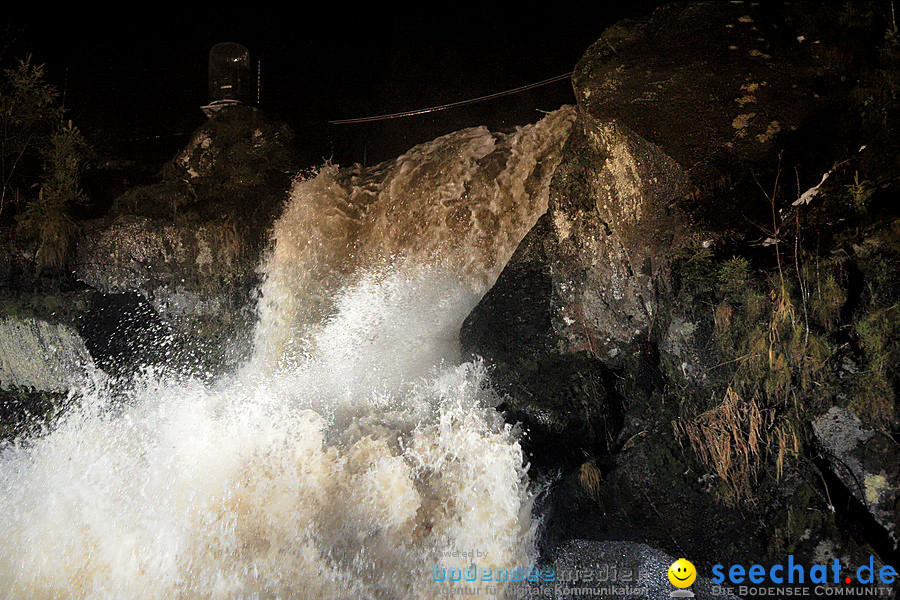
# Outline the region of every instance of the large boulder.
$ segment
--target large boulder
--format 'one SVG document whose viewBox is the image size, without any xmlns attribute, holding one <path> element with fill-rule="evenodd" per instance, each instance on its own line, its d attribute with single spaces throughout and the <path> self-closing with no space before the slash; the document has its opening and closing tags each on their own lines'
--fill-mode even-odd
<svg viewBox="0 0 900 600">
<path fill-rule="evenodd" d="M 780 168 L 815 184 L 825 168 L 819 153 L 848 141 L 831 139 L 788 164 L 784 155 L 803 141 L 825 138 L 814 120 L 840 100 L 840 80 L 854 64 L 854 45 L 845 45 L 846 61 L 831 60 L 837 41 L 820 39 L 801 8 L 777 11 L 749 2 L 695 2 L 666 5 L 641 22 L 622 22 L 610 28 L 588 49 L 572 73 L 579 118 L 551 185 L 548 210 L 523 240 L 497 282 L 463 324 L 460 337 L 467 351 L 487 358 L 497 366 L 496 379 L 505 390 L 516 390 L 509 406 L 537 431 L 546 432 L 544 379 L 531 376 L 537 365 L 587 351 L 601 363 L 595 371 L 663 361 L 682 374 L 681 385 L 694 387 L 698 396 L 709 396 L 722 381 L 710 371 L 723 358 L 710 348 L 710 321 L 696 318 L 696 304 L 678 305 L 679 292 L 691 287 L 690 272 L 677 261 L 694 248 L 719 250 L 766 237 L 766 219 L 771 229 L 776 195 L 781 193 Z M 640 386 L 654 376 L 648 371 L 635 379 Z"/>
<path fill-rule="evenodd" d="M 214 375 L 232 368 L 249 353 L 251 329 L 255 316 L 254 291 L 260 280 L 257 268 L 268 243 L 268 234 L 298 169 L 290 128 L 255 108 L 238 105 L 221 110 L 197 128 L 187 146 L 162 168 L 156 183 L 132 188 L 116 199 L 108 216 L 83 223 L 77 246 L 74 275 L 78 282 L 96 291 L 89 310 L 78 320 L 100 365 L 128 374 L 141 364 L 165 364 L 200 375 Z"/>
<path fill-rule="evenodd" d="M 533 464 L 563 469 L 562 486 L 581 490 L 580 505 L 607 515 L 584 525 L 596 535 L 647 541 L 674 554 L 679 542 L 669 533 L 684 513 L 698 515 L 699 527 L 685 529 L 680 539 L 695 544 L 701 565 L 715 559 L 714 545 L 703 525 L 736 509 L 748 515 L 719 546 L 736 555 L 796 552 L 810 557 L 832 542 L 856 557 L 868 551 L 838 534 L 814 465 L 795 457 L 814 452 L 805 442 L 811 419 L 832 404 L 881 390 L 888 398 L 875 403 L 855 400 L 888 427 L 895 425 L 889 364 L 896 365 L 896 328 L 890 325 L 899 289 L 867 274 L 863 238 L 870 235 L 884 256 L 895 256 L 896 179 L 891 115 L 895 115 L 894 42 L 883 43 L 886 26 L 876 16 L 804 3 L 770 6 L 749 2 L 693 2 L 665 5 L 643 20 L 622 22 L 608 29 L 585 53 L 572 74 L 579 116 L 551 184 L 548 210 L 524 238 L 496 282 L 464 322 L 459 335 L 465 351 L 488 359 L 495 383 L 507 397 L 501 408 L 526 427 L 525 443 Z M 840 371 L 841 358 L 862 346 L 878 382 L 852 394 Z M 865 184 L 861 171 L 879 182 Z"/>
</svg>

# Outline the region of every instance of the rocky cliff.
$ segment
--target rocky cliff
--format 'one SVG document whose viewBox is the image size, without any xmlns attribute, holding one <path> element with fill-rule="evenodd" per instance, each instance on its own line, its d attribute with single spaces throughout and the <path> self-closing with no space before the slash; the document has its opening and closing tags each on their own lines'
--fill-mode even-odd
<svg viewBox="0 0 900 600">
<path fill-rule="evenodd" d="M 254 318 L 253 296 L 258 280 L 256 268 L 267 245 L 269 229 L 284 200 L 291 180 L 297 172 L 292 133 L 285 125 L 250 107 L 235 106 L 216 114 L 197 129 L 188 145 L 163 167 L 153 183 L 125 190 L 102 217 L 79 222 L 73 248 L 60 272 L 37 276 L 31 248 L 8 234 L 0 278 L 4 283 L 5 343 L 11 348 L 32 348 L 52 332 L 75 342 L 48 343 L 53 353 L 5 352 L 0 378 L 4 389 L 24 387 L 50 391 L 70 388 L 76 372 L 98 366 L 111 376 L 129 376 L 139 369 L 163 365 L 206 378 L 231 368 L 249 352 L 249 330 Z M 12 334 L 29 331 L 27 339 Z M 29 370 L 44 376 L 23 376 Z"/>
<path fill-rule="evenodd" d="M 898 38 L 890 22 L 871 7 L 834 9 L 800 3 L 774 7 L 748 2 L 694 2 L 666 5 L 641 22 L 622 22 L 608 29 L 586 52 L 572 74 L 579 118 L 551 185 L 549 209 L 524 239 L 494 285 L 464 323 L 460 339 L 470 352 L 490 359 L 509 419 L 526 424 L 534 462 L 568 474 L 553 492 L 566 507 L 547 529 L 547 547 L 571 534 L 648 542 L 675 554 L 691 552 L 702 563 L 722 554 L 754 560 L 795 552 L 811 559 L 828 546 L 864 556 L 871 543 L 887 556 L 896 551 L 896 509 L 885 519 L 886 496 L 859 501 L 864 492 L 835 479 L 832 450 L 812 433 L 811 422 L 835 405 L 855 411 L 873 428 L 897 432 L 897 244 L 896 109 Z M 869 461 L 886 465 L 877 475 L 894 486 L 900 473 L 877 453 L 897 453 L 890 434 Z M 854 534 L 837 534 L 850 521 Z"/>
</svg>

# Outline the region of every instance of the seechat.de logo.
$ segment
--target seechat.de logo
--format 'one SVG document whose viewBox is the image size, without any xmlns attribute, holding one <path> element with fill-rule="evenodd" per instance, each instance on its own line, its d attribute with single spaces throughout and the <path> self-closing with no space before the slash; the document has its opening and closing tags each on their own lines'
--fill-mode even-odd
<svg viewBox="0 0 900 600">
<path fill-rule="evenodd" d="M 685 558 L 680 558 L 671 564 L 667 572 L 668 578 L 671 584 L 680 589 L 670 592 L 670 597 L 694 597 L 694 593 L 686 589 L 692 585 L 696 579 L 697 573 L 695 566 Z"/>
</svg>

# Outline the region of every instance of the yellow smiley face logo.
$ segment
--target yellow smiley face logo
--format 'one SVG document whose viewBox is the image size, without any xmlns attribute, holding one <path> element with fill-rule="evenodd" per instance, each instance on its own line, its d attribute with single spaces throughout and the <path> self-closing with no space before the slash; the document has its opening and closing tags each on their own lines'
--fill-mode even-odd
<svg viewBox="0 0 900 600">
<path fill-rule="evenodd" d="M 693 564 L 684 558 L 678 558 L 669 568 L 667 573 L 669 581 L 676 587 L 681 588 L 687 588 L 695 581 L 697 572 Z"/>
</svg>

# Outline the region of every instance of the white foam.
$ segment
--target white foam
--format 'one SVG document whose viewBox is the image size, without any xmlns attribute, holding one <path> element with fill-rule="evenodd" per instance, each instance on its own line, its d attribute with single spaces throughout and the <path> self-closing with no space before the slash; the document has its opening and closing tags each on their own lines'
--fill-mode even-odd
<svg viewBox="0 0 900 600">
<path fill-rule="evenodd" d="M 477 549 L 487 557 L 481 565 L 508 568 L 530 562 L 531 502 L 518 439 L 491 407 L 498 401 L 486 385 L 484 369 L 478 362 L 459 363 L 453 333 L 475 299 L 470 289 L 447 275 L 424 270 L 366 277 L 340 297 L 335 315 L 320 330 L 305 361 L 264 377 L 241 376 L 215 386 L 145 378 L 127 398 L 112 399 L 104 388 L 86 392 L 79 408 L 68 412 L 50 434 L 4 448 L 0 460 L 0 540 L 0 586 L 13 598 L 87 597 L 92 598 L 298 597 L 303 598 L 434 598 L 433 565 L 468 566 L 442 556 L 449 548 Z"/>
</svg>

